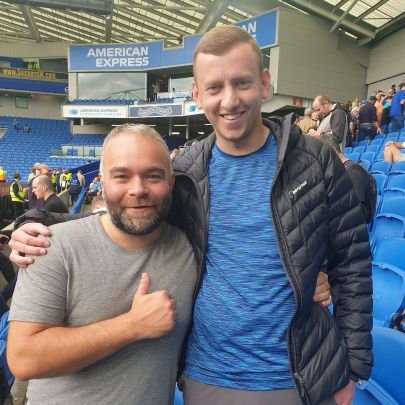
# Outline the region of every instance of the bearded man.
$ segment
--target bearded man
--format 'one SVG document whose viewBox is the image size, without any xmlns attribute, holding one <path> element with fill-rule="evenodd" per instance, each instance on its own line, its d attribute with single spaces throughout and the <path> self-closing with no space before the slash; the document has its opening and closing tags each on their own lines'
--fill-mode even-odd
<svg viewBox="0 0 405 405">
<path fill-rule="evenodd" d="M 114 129 L 105 139 L 101 164 L 101 180 L 107 213 L 53 226 L 48 254 L 37 259 L 30 269 L 21 269 L 12 303 L 8 345 L 8 362 L 17 379 L 30 380 L 27 397 L 31 405 L 78 403 L 99 404 L 127 403 L 141 405 L 173 404 L 177 367 L 183 342 L 191 318 L 192 299 L 197 273 L 193 251 L 183 232 L 167 223 L 165 219 L 170 209 L 174 176 L 167 146 L 153 129 L 144 125 L 124 125 Z"/>
</svg>

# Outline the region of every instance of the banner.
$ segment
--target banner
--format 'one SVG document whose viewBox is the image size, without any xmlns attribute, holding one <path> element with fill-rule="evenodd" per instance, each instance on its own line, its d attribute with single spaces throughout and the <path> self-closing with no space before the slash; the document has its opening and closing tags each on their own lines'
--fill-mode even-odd
<svg viewBox="0 0 405 405">
<path fill-rule="evenodd" d="M 185 103 L 184 112 L 184 116 L 191 115 L 204 114 L 204 111 L 199 109 L 194 101 L 189 101 Z"/>
<path fill-rule="evenodd" d="M 129 118 L 136 118 L 159 117 L 164 117 L 183 116 L 183 104 L 150 104 L 152 105 L 134 106 L 129 106 Z"/>
<path fill-rule="evenodd" d="M 75 72 L 118 71 L 139 71 L 174 66 L 191 65 L 193 52 L 202 34 L 184 37 L 182 47 L 168 49 L 164 49 L 164 41 L 159 41 L 136 44 L 109 44 L 73 45 L 69 46 L 69 72 Z M 276 44 L 277 22 L 278 10 L 276 9 L 264 14 L 238 22 L 236 25 L 246 30 L 255 38 L 261 48 L 273 46 Z"/>
<path fill-rule="evenodd" d="M 0 70 L 0 75 L 18 78 L 23 78 L 43 80 L 67 80 L 67 74 L 59 74 L 55 72 L 50 72 L 38 70 L 28 69 L 23 69 L 6 67 L 2 67 Z"/>
<path fill-rule="evenodd" d="M 128 106 L 105 106 L 83 105 L 64 105 L 62 113 L 64 118 L 128 118 Z"/>
</svg>

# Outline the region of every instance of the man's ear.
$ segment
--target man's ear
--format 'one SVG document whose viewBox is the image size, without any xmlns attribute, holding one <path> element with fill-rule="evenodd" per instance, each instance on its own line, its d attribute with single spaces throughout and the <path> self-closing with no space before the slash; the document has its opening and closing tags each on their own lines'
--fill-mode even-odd
<svg viewBox="0 0 405 405">
<path fill-rule="evenodd" d="M 192 90 L 193 98 L 196 104 L 198 109 L 202 109 L 201 99 L 199 90 L 195 78 L 192 83 Z"/>
</svg>

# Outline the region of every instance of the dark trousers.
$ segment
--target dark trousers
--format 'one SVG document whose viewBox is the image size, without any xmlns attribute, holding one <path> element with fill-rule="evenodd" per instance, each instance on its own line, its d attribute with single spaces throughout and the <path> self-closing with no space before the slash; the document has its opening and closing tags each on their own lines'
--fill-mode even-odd
<svg viewBox="0 0 405 405">
<path fill-rule="evenodd" d="M 371 124 L 360 124 L 358 130 L 358 136 L 357 140 L 360 141 L 367 139 L 372 140 L 374 139 L 377 132 L 375 127 Z"/>
<path fill-rule="evenodd" d="M 24 213 L 24 203 L 22 202 L 17 202 L 13 201 L 12 203 L 13 209 L 13 217 L 14 219 L 18 217 Z"/>
</svg>

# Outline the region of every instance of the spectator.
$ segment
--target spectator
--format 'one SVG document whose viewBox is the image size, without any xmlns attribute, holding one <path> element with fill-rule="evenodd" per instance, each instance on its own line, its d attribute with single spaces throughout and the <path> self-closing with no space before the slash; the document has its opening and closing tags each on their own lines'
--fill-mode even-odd
<svg viewBox="0 0 405 405">
<path fill-rule="evenodd" d="M 405 160 L 405 154 L 401 153 L 400 150 L 405 148 L 405 142 L 399 142 L 389 141 L 385 143 L 384 150 L 384 160 L 390 162 L 394 162 L 401 161 Z"/>
<path fill-rule="evenodd" d="M 346 145 L 346 136 L 348 129 L 348 124 L 346 114 L 337 103 L 333 105 L 331 101 L 326 95 L 317 95 L 313 102 L 313 111 L 317 113 L 320 121 L 317 130 L 312 129 L 308 131 L 310 135 L 317 136 L 324 134 L 329 135 L 335 138 L 343 149 Z"/>
<path fill-rule="evenodd" d="M 29 125 L 27 124 L 25 124 L 23 130 L 24 133 L 29 133 L 31 129 Z"/>
<path fill-rule="evenodd" d="M 152 101 L 156 101 L 158 97 L 158 93 L 160 92 L 160 86 L 158 82 L 157 81 L 153 83 L 151 88 L 152 96 Z"/>
<path fill-rule="evenodd" d="M 44 200 L 43 210 L 44 209 L 50 212 L 61 213 L 68 213 L 69 211 L 64 202 L 55 194 L 53 189 L 51 180 L 48 175 L 41 175 L 34 178 L 32 184 L 32 189 L 38 200 Z"/>
<path fill-rule="evenodd" d="M 91 204 L 91 212 L 94 213 L 101 213 L 106 212 L 106 208 L 104 199 L 102 195 L 95 195 L 97 196 L 93 197 Z"/>
<path fill-rule="evenodd" d="M 363 104 L 359 111 L 358 120 L 358 135 L 357 140 L 361 141 L 365 139 L 372 140 L 374 139 L 376 134 L 381 132 L 378 122 L 377 117 L 377 112 L 375 106 L 377 99 L 375 95 L 371 95 L 368 102 L 365 104 Z"/>
<path fill-rule="evenodd" d="M 20 131 L 19 130 L 19 124 L 16 118 L 14 118 L 13 123 L 13 127 L 16 132 Z"/>
<path fill-rule="evenodd" d="M 99 194 L 101 191 L 101 184 L 100 179 L 97 175 L 93 180 L 88 189 L 86 194 L 85 201 L 88 204 L 90 204 L 92 200 L 92 198 Z"/>
<path fill-rule="evenodd" d="M 61 173 L 60 178 L 60 191 L 62 192 L 68 189 L 69 187 L 70 171 L 67 169 L 66 169 Z"/>
<path fill-rule="evenodd" d="M 5 167 L 0 166 L 0 183 L 5 183 L 7 178 L 7 171 L 3 168 Z"/>
<path fill-rule="evenodd" d="M 13 176 L 13 180 L 10 186 L 10 196 L 12 201 L 13 211 L 13 217 L 14 219 L 18 217 L 24 213 L 25 194 L 21 185 L 21 177 L 19 172 L 14 172 Z"/>
<path fill-rule="evenodd" d="M 63 172 L 61 167 L 59 167 L 56 171 L 55 176 L 56 174 L 56 186 L 55 184 L 56 189 L 56 193 L 59 194 L 61 191 L 61 176 Z"/>
<path fill-rule="evenodd" d="M 306 134 L 308 133 L 310 129 L 316 129 L 317 124 L 316 121 L 311 118 L 312 114 L 312 109 L 310 108 L 306 108 L 304 112 L 304 116 L 297 124 L 303 133 Z"/>
<path fill-rule="evenodd" d="M 50 167 L 45 164 L 37 163 L 34 165 L 35 169 L 35 177 L 32 177 L 28 184 L 27 196 L 28 200 L 28 209 L 32 209 L 37 208 L 39 209 L 44 208 L 45 201 L 42 199 L 37 199 L 37 197 L 35 193 L 34 193 L 32 189 L 32 185 L 34 178 L 39 176 L 40 175 L 47 175 L 49 178 L 51 172 Z"/>
<path fill-rule="evenodd" d="M 83 174 L 82 175 L 82 171 L 80 168 L 77 172 L 77 176 L 79 180 L 81 188 L 82 187 L 86 186 L 85 185 L 85 178 Z"/>
<path fill-rule="evenodd" d="M 120 127 L 112 132 L 105 143 L 101 168 L 108 215 L 96 215 L 54 226 L 52 230 L 52 248 L 28 270 L 21 268 L 9 316 L 8 362 L 13 374 L 20 379 L 29 379 L 28 399 L 31 404 L 53 405 L 56 397 L 59 403 L 157 405 L 172 404 L 178 363 L 191 316 L 193 294 L 197 277 L 197 269 L 192 248 L 183 232 L 164 221 L 170 207 L 174 179 L 167 147 L 155 131 L 144 125 Z M 128 177 L 128 183 L 116 178 L 122 170 Z"/>
<path fill-rule="evenodd" d="M 390 116 L 391 121 L 392 125 L 392 132 L 400 131 L 399 130 L 404 127 L 404 115 L 405 93 L 405 84 L 403 81 L 399 86 L 399 90 L 395 94 L 392 99 L 391 105 Z"/>
<path fill-rule="evenodd" d="M 382 115 L 383 113 L 383 108 L 384 108 L 383 104 L 383 100 L 385 97 L 385 95 L 383 91 L 382 90 L 378 90 L 376 95 L 376 99 L 375 104 L 377 119 L 378 125 L 380 128 Z"/>
<path fill-rule="evenodd" d="M 71 205 L 73 205 L 81 191 L 82 187 L 80 184 L 80 181 L 77 174 L 74 174 L 70 180 L 69 185 L 69 192 L 71 200 Z"/>
</svg>

